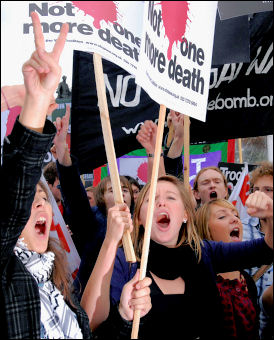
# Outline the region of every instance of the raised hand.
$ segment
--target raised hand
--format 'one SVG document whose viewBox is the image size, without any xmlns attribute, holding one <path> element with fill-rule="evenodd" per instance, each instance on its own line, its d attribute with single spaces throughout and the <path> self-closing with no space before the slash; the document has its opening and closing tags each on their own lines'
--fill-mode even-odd
<svg viewBox="0 0 274 340">
<path fill-rule="evenodd" d="M 55 122 L 54 122 L 57 132 L 53 142 L 57 149 L 61 148 L 66 146 L 66 139 L 68 131 L 69 125 L 70 113 L 70 109 L 69 105 L 66 105 L 66 111 L 65 115 L 61 118 L 62 117 L 57 117 Z"/>
<path fill-rule="evenodd" d="M 59 65 L 59 59 L 64 47 L 68 30 L 68 24 L 63 24 L 58 38 L 53 48 L 52 52 L 45 52 L 45 44 L 41 26 L 37 12 L 32 12 L 31 15 L 33 26 L 35 42 L 35 50 L 29 60 L 25 62 L 22 68 L 26 93 L 24 104 L 19 120 L 24 125 L 30 128 L 41 132 L 45 122 L 46 115 L 50 106 L 61 75 L 61 69 Z"/>
<path fill-rule="evenodd" d="M 250 194 L 247 200 L 246 201 L 247 213 L 251 216 L 255 216 L 259 218 L 266 218 L 273 217 L 273 200 L 263 192 L 259 191 L 255 191 L 254 193 Z"/>
<path fill-rule="evenodd" d="M 64 24 L 61 29 L 60 34 L 54 46 L 53 50 L 49 53 L 45 51 L 45 44 L 41 26 L 37 12 L 32 12 L 31 15 L 33 25 L 35 44 L 35 50 L 29 60 L 24 64 L 22 69 L 27 93 L 34 95 L 38 95 L 42 92 L 48 93 L 51 95 L 56 91 L 61 74 L 61 67 L 58 65 L 60 56 L 63 50 L 68 30 L 68 25 Z"/>
<path fill-rule="evenodd" d="M 184 133 L 184 115 L 179 113 L 180 112 L 173 111 L 175 110 L 170 110 L 170 114 L 169 112 L 170 118 L 174 127 L 174 137 L 179 137 L 177 138 L 183 137 Z"/>
<path fill-rule="evenodd" d="M 106 239 L 112 242 L 114 242 L 118 244 L 122 238 L 124 232 L 127 228 L 131 232 L 133 228 L 132 220 L 130 211 L 127 205 L 128 204 L 122 203 L 124 204 L 117 204 L 108 210 L 107 225 Z"/>
<path fill-rule="evenodd" d="M 154 153 L 156 141 L 157 130 L 157 126 L 153 121 L 149 120 L 150 121 L 145 121 L 138 132 L 136 138 L 141 145 L 145 148 L 147 153 Z"/>
<path fill-rule="evenodd" d="M 138 269 L 135 275 L 123 288 L 120 300 L 119 309 L 120 314 L 124 319 L 129 321 L 133 320 L 134 312 L 136 310 L 141 310 L 141 317 L 145 316 L 150 310 L 152 306 L 151 303 L 150 290 L 149 286 L 152 282 L 150 278 L 147 277 L 140 281 L 139 280 L 139 271 Z"/>
</svg>

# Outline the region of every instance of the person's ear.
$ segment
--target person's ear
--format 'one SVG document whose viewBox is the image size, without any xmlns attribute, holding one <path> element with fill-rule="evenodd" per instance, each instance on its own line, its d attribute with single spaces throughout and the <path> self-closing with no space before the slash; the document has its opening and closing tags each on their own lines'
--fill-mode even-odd
<svg viewBox="0 0 274 340">
<path fill-rule="evenodd" d="M 196 200 L 200 200 L 201 198 L 199 192 L 195 190 L 193 190 L 193 193 Z"/>
</svg>

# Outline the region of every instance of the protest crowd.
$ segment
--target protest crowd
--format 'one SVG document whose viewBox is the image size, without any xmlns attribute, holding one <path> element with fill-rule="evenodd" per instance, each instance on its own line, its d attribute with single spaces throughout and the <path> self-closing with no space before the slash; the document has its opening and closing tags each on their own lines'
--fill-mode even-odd
<svg viewBox="0 0 274 340">
<path fill-rule="evenodd" d="M 184 168 L 181 155 L 184 144 L 184 115 L 170 109 L 166 123 L 174 129 L 172 141 L 168 146 L 165 139 L 160 157 L 151 227 L 150 244 L 145 278 L 141 278 L 140 271 L 143 245 L 145 241 L 157 130 L 157 124 L 149 119 L 140 127 L 136 139 L 147 155 L 148 167 L 148 182 L 143 186 L 132 176 L 119 176 L 123 203 L 115 202 L 111 176 L 104 177 L 96 187 L 84 187 L 77 157 L 69 152 L 67 137 L 70 118 L 70 107 L 66 106 L 66 114 L 52 122 L 47 118 L 57 107 L 54 97 L 62 74 L 59 60 L 64 48 L 69 28 L 68 24 L 64 24 L 51 52 L 46 52 L 44 38 L 38 14 L 32 11 L 31 16 L 34 30 L 35 50 L 21 68 L 25 84 L 17 86 L 5 86 L 1 88 L 1 113 L 17 105 L 22 107 L 11 132 L 4 140 L 1 174 L 1 189 L 4 197 L 1 214 L 1 296 L 0 305 L 1 329 L 4 339 L 130 339 L 135 316 L 139 310 L 140 319 L 138 339 L 211 339 L 264 340 L 273 338 L 273 166 L 269 161 L 260 162 L 250 174 L 250 192 L 245 202 L 248 218 L 242 219 L 235 205 L 229 201 L 229 190 L 227 180 L 222 171 L 216 166 L 203 167 L 195 177 L 193 188 L 184 182 Z M 54 215 L 50 195 L 54 198 L 66 225 L 80 258 L 79 267 L 72 277 L 63 245 L 49 235 Z M 130 231 L 136 262 L 128 262 L 122 240 L 126 231 Z M 43 161 L 50 150 L 55 159 L 43 168 Z"/>
</svg>

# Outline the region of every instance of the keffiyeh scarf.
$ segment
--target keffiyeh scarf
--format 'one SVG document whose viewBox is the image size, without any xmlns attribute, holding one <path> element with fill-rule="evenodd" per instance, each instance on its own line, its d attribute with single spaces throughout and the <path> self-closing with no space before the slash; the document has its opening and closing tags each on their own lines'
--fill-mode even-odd
<svg viewBox="0 0 274 340">
<path fill-rule="evenodd" d="M 27 246 L 23 241 L 23 239 L 19 239 L 15 248 L 14 251 L 16 255 L 22 262 L 35 279 L 38 284 L 41 304 L 41 322 L 44 333 L 43 337 L 51 339 L 83 339 L 82 333 L 75 315 L 67 305 L 61 293 L 55 286 L 51 280 L 51 276 L 53 268 L 55 256 L 53 252 L 49 252 L 41 254 L 28 250 Z"/>
</svg>

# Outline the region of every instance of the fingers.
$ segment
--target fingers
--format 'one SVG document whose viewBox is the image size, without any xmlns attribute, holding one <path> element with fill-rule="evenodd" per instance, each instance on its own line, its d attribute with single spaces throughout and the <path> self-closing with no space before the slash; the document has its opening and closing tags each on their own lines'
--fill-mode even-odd
<svg viewBox="0 0 274 340">
<path fill-rule="evenodd" d="M 38 14 L 36 12 L 32 12 L 31 15 L 33 25 L 35 44 L 36 50 L 40 49 L 41 50 L 45 51 L 45 43 L 43 33 Z M 68 23 L 64 23 L 61 28 L 59 36 L 55 43 L 55 44 L 52 51 L 52 55 L 54 59 L 54 60 L 58 62 L 66 41 L 67 34 L 69 29 Z"/>
<path fill-rule="evenodd" d="M 259 191 L 255 191 L 257 192 L 250 194 L 247 200 L 246 201 L 246 205 L 248 214 L 252 216 L 256 216 L 260 218 L 273 216 L 273 200 L 264 193 Z"/>
<path fill-rule="evenodd" d="M 31 12 L 31 16 L 32 20 L 34 34 L 35 44 L 36 49 L 40 48 L 41 49 L 45 50 L 45 45 L 43 33 L 38 14 L 35 12 Z"/>
<path fill-rule="evenodd" d="M 107 229 L 106 238 L 113 241 L 118 242 L 120 241 L 122 237 L 125 230 L 129 230 L 131 233 L 133 229 L 133 222 L 132 224 L 131 214 L 127 205 L 125 204 L 118 204 L 108 210 L 107 225 Z"/>
<path fill-rule="evenodd" d="M 142 311 L 141 316 L 145 315 L 151 308 L 151 303 L 150 290 L 149 286 L 152 282 L 151 278 L 145 277 L 144 279 L 136 283 L 131 295 L 132 298 L 130 299 L 129 304 L 130 308 L 134 310 L 140 310 Z M 137 271 L 136 275 L 134 277 L 131 282 L 134 283 L 135 281 L 139 276 L 139 272 Z"/>
<path fill-rule="evenodd" d="M 63 50 L 65 44 L 68 31 L 69 27 L 67 23 L 64 23 L 62 26 L 59 37 L 58 38 L 55 44 L 52 52 L 53 58 L 57 61 L 59 61 L 60 56 Z"/>
</svg>

